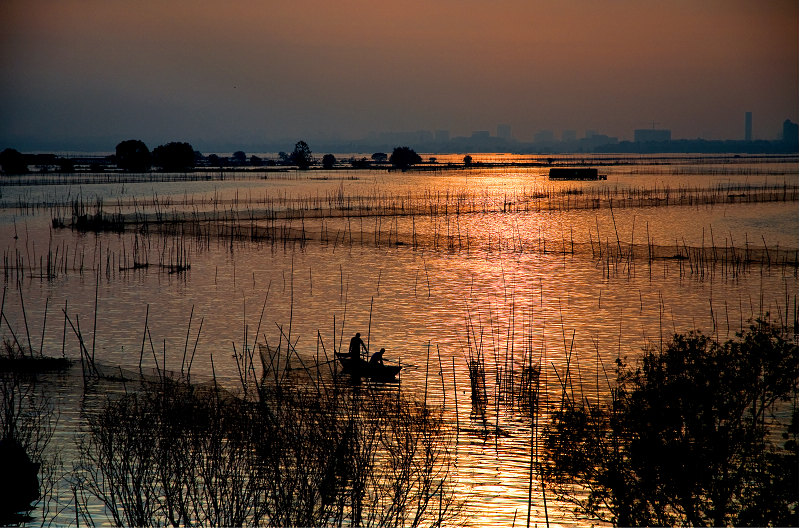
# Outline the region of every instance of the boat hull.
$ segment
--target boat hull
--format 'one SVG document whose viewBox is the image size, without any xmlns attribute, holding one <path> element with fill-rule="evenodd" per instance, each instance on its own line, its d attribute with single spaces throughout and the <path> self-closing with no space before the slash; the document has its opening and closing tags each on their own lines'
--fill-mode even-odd
<svg viewBox="0 0 800 530">
<path fill-rule="evenodd" d="M 351 376 L 365 378 L 374 381 L 390 382 L 395 380 L 401 369 L 401 366 L 372 364 L 362 359 L 354 360 L 337 352 L 337 357 L 342 367 L 342 372 Z"/>
</svg>

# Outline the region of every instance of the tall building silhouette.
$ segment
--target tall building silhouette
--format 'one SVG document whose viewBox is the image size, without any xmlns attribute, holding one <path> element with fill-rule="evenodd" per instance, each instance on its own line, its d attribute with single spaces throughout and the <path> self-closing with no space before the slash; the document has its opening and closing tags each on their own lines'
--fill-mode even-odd
<svg viewBox="0 0 800 530">
<path fill-rule="evenodd" d="M 748 142 L 752 141 L 752 112 L 747 111 L 749 112 L 745 112 L 745 130 L 744 141 Z"/>
<path fill-rule="evenodd" d="M 503 139 L 508 140 L 512 139 L 511 126 L 507 124 L 498 124 L 497 127 L 497 137 Z"/>
</svg>

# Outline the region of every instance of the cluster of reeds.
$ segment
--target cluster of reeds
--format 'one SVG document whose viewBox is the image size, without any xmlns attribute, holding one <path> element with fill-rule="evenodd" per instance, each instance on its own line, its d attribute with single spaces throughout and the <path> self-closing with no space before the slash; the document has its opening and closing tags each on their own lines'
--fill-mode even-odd
<svg viewBox="0 0 800 530">
<path fill-rule="evenodd" d="M 226 241 L 232 248 L 234 241 L 269 243 L 273 249 L 302 248 L 311 241 L 333 246 L 372 245 L 379 247 L 407 245 L 414 249 L 456 252 L 479 250 L 522 253 L 537 252 L 545 254 L 574 255 L 590 255 L 601 265 L 605 275 L 634 274 L 637 262 L 646 262 L 651 273 L 656 261 L 665 267 L 676 266 L 681 277 L 685 275 L 702 278 L 716 275 L 734 278 L 754 270 L 775 269 L 791 274 L 798 266 L 797 250 L 780 246 L 768 247 L 764 241 L 757 245 L 746 237 L 740 242 L 726 235 L 721 242 L 714 240 L 713 231 L 708 245 L 705 241 L 699 246 L 688 246 L 684 240 L 676 241 L 675 245 L 656 244 L 647 233 L 648 244 L 634 243 L 635 223 L 628 242 L 616 229 L 612 235 L 589 231 L 588 241 L 577 242 L 572 227 L 558 239 L 549 239 L 540 233 L 535 239 L 522 235 L 523 229 L 518 223 L 507 233 L 471 233 L 468 222 L 462 223 L 460 216 L 428 217 L 421 218 L 393 215 L 387 220 L 377 215 L 371 218 L 365 216 L 328 219 L 280 219 L 276 217 L 260 221 L 251 216 L 247 224 L 234 220 L 218 223 L 201 223 L 184 225 L 184 233 L 207 245 L 214 239 Z"/>
<path fill-rule="evenodd" d="M 765 183 L 700 187 L 657 185 L 637 187 L 580 185 L 568 186 L 540 185 L 499 195 L 486 190 L 423 189 L 417 193 L 393 193 L 377 189 L 348 195 L 343 188 L 306 195 L 238 193 L 229 198 L 192 196 L 118 200 L 115 214 L 105 214 L 102 200 L 85 201 L 81 196 L 71 200 L 72 226 L 98 230 L 123 228 L 142 233 L 157 233 L 173 237 L 169 259 L 159 258 L 159 264 L 171 271 L 184 271 L 188 265 L 186 238 L 194 240 L 199 249 L 216 239 L 233 247 L 234 241 L 270 243 L 273 249 L 299 245 L 301 249 L 310 241 L 336 245 L 370 244 L 375 246 L 408 245 L 413 247 L 458 252 L 482 249 L 499 251 L 557 253 L 567 255 L 590 253 L 603 267 L 606 274 L 632 274 L 636 260 L 646 259 L 651 268 L 655 260 L 675 263 L 681 273 L 702 278 L 718 269 L 724 275 L 734 277 L 752 268 L 797 268 L 797 251 L 747 240 L 734 242 L 732 236 L 716 242 L 711 232 L 710 245 L 691 247 L 676 239 L 675 245 L 655 244 L 647 233 L 647 244 L 634 244 L 634 224 L 629 241 L 614 228 L 614 234 L 588 233 L 588 243 L 575 241 L 572 227 L 559 238 L 523 236 L 524 228 L 516 224 L 509 233 L 470 233 L 471 220 L 462 217 L 473 214 L 608 208 L 613 220 L 614 209 L 682 205 L 711 205 L 719 203 L 765 201 L 798 201 L 798 186 Z M 12 249 L 4 254 L 5 275 L 27 268 L 49 279 L 71 268 L 84 269 L 83 255 L 78 264 L 76 247 L 69 261 L 69 249 L 50 244 L 46 256 Z M 109 253 L 106 268 L 129 270 L 145 266 L 147 262 Z M 54 217 L 54 226 L 64 226 L 64 222 Z"/>
<path fill-rule="evenodd" d="M 544 485 L 539 440 L 542 421 L 550 416 L 557 394 L 549 385 L 546 361 L 548 357 L 544 328 L 541 329 L 541 337 L 536 337 L 534 306 L 536 305 L 532 295 L 528 305 L 517 303 L 515 291 L 506 284 L 503 277 L 503 298 L 496 304 L 491 302 L 487 313 L 468 306 L 466 316 L 466 344 L 473 405 L 472 418 L 480 423 L 474 431 L 485 436 L 490 435 L 498 445 L 500 437 L 510 435 L 501 423 L 501 416 L 507 419 L 522 416 L 529 424 L 528 496 L 526 506 L 526 526 L 530 526 L 535 503 L 534 495 L 541 495 L 541 506 L 545 521 L 549 527 L 548 499 Z M 572 344 L 568 344 L 562 321 L 562 333 L 564 341 L 564 354 L 568 366 L 573 355 Z M 567 373 L 559 375 L 553 364 L 555 376 L 550 378 L 571 385 L 574 374 Z M 494 383 L 486 386 L 486 373 L 495 376 L 488 379 Z M 517 329 L 520 324 L 522 329 L 521 338 Z"/>
<path fill-rule="evenodd" d="M 473 414 L 480 414 L 485 413 L 487 402 L 485 374 L 485 368 L 482 355 L 478 352 L 476 356 L 472 358 L 468 361 L 468 374 L 469 372 L 472 409 Z"/>
<path fill-rule="evenodd" d="M 182 233 L 151 237 L 149 233 L 133 232 L 121 234 L 116 241 L 96 238 L 89 242 L 78 238 L 71 247 L 67 239 L 55 240 L 51 229 L 46 250 L 38 251 L 35 239 L 26 237 L 21 243 L 3 251 L 2 261 L 3 277 L 6 283 L 19 281 L 27 277 L 50 281 L 65 277 L 70 274 L 84 275 L 101 273 L 108 279 L 142 269 L 153 268 L 169 274 L 183 273 L 190 269 L 193 251 L 192 240 Z"/>
<path fill-rule="evenodd" d="M 762 235 L 760 244 L 749 240 L 748 235 L 744 233 L 744 247 L 741 241 L 735 242 L 732 233 L 723 236 L 723 245 L 715 241 L 713 228 L 709 226 L 709 239 L 706 245 L 706 231 L 704 227 L 700 246 L 689 246 L 683 237 L 673 245 L 657 245 L 650 236 L 649 223 L 645 224 L 647 244 L 634 244 L 636 226 L 634 217 L 629 241 L 625 241 L 617 229 L 612 208 L 611 213 L 614 226 L 613 240 L 607 235 L 604 242 L 598 226 L 595 233 L 589 232 L 589 243 L 592 255 L 602 266 L 604 275 L 609 277 L 622 273 L 630 277 L 635 276 L 636 262 L 647 262 L 648 274 L 652 275 L 654 262 L 662 262 L 666 271 L 669 262 L 677 264 L 679 277 L 690 276 L 702 279 L 721 276 L 725 279 L 734 279 L 753 270 L 770 272 L 774 269 L 784 275 L 797 275 L 798 261 L 798 249 L 782 248 L 778 243 L 771 249 Z M 574 244 L 570 235 L 570 254 L 577 247 L 587 250 L 585 244 Z M 563 252 L 567 252 L 562 241 Z"/>
<path fill-rule="evenodd" d="M 727 160 L 721 159 L 712 163 L 708 159 L 699 165 L 693 162 L 687 165 L 671 164 L 658 167 L 648 167 L 647 169 L 631 168 L 626 171 L 631 174 L 637 174 L 684 175 L 745 176 L 782 175 L 792 174 L 796 171 L 793 166 L 797 161 L 789 158 L 769 160 L 769 165 L 751 165 L 743 166 L 735 160 Z M 783 167 L 779 166 L 775 167 L 774 163 L 780 163 Z"/>
<path fill-rule="evenodd" d="M 203 181 L 225 180 L 225 173 L 206 171 L 199 171 L 190 173 L 134 173 L 108 172 L 44 173 L 14 176 L 3 181 L 5 186 L 31 186 L 54 185 L 114 184 Z M 293 178 L 292 174 L 279 176 L 270 174 L 270 178 Z M 237 174 L 237 178 L 241 178 L 247 174 Z M 263 173 L 257 178 L 263 178 Z"/>
<path fill-rule="evenodd" d="M 68 256 L 69 248 L 66 244 L 53 244 L 52 229 L 48 239 L 48 249 L 46 254 L 37 255 L 35 241 L 32 242 L 32 249 L 27 233 L 24 240 L 25 246 L 22 250 L 18 247 L 4 249 L 2 258 L 3 268 L 3 278 L 6 284 L 12 281 L 18 281 L 27 275 L 49 280 L 55 279 L 59 274 L 66 274 L 68 269 L 82 270 L 84 255 L 80 255 L 80 262 L 76 263 L 79 258 L 77 252 L 77 247 L 73 247 L 72 264 Z M 15 235 L 15 241 L 19 239 L 19 235 Z"/>
<path fill-rule="evenodd" d="M 720 204 L 766 202 L 790 202 L 798 200 L 798 186 L 787 183 L 777 184 L 766 182 L 760 184 L 739 184 L 721 183 L 715 186 L 700 186 L 653 184 L 645 186 L 537 184 L 500 195 L 488 189 L 422 189 L 418 192 L 375 189 L 347 195 L 342 187 L 335 191 L 325 190 L 314 193 L 291 195 L 286 191 L 276 194 L 266 191 L 261 195 L 248 191 L 246 195 L 235 191 L 232 197 L 206 196 L 161 197 L 116 199 L 116 214 L 104 213 L 102 199 L 88 201 L 79 196 L 62 205 L 50 199 L 18 199 L 16 203 L 8 206 L 24 212 L 40 208 L 50 208 L 59 225 L 65 224 L 63 206 L 70 208 L 73 221 L 79 217 L 100 214 L 128 223 L 171 223 L 184 221 L 194 217 L 200 220 L 211 221 L 235 217 L 265 219 L 273 217 L 279 219 L 404 216 L 441 216 L 477 213 L 506 213 L 540 211 L 565 211 L 614 207 L 629 208 L 672 206 L 708 206 Z"/>
<path fill-rule="evenodd" d="M 472 315 L 472 310 L 468 308 L 466 316 L 466 335 L 467 363 L 471 394 L 473 417 L 479 418 L 485 426 L 488 422 L 487 413 L 494 411 L 495 422 L 494 431 L 500 433 L 499 421 L 501 404 L 504 410 L 517 410 L 533 419 L 539 412 L 541 363 L 544 352 L 544 344 L 538 356 L 534 350 L 533 324 L 533 303 L 526 309 L 522 309 L 524 317 L 522 346 L 517 338 L 516 319 L 520 309 L 516 305 L 514 294 L 506 292 L 504 298 L 507 314 L 501 314 L 490 309 L 488 315 Z M 486 372 L 494 375 L 494 383 L 487 392 Z M 487 370 L 487 354 L 490 364 Z"/>
<path fill-rule="evenodd" d="M 451 490 L 447 432 L 438 413 L 396 392 L 384 392 L 374 387 L 344 386 L 333 384 L 276 384 L 267 377 L 251 396 L 238 397 L 213 382 L 197 385 L 166 379 L 106 404 L 99 414 L 90 417 L 88 431 L 81 448 L 81 465 L 76 491 L 83 523 L 96 524 L 88 507 L 99 500 L 112 523 L 118 526 L 226 526 L 316 527 L 327 526 L 437 526 L 455 521 L 459 511 Z"/>
<path fill-rule="evenodd" d="M 63 349 L 60 357 L 44 354 L 44 340 L 49 300 L 46 300 L 42 324 L 41 339 L 38 345 L 38 350 L 34 347 L 24 301 L 21 285 L 18 281 L 17 286 L 24 333 L 15 329 L 8 319 L 7 296 L 9 290 L 7 284 L 3 289 L 2 299 L 0 299 L 0 332 L 2 332 L 2 351 L 0 351 L 0 371 L 33 374 L 40 372 L 65 370 L 71 365 L 71 361 L 65 357 Z M 66 318 L 63 331 L 66 335 Z M 8 330 L 4 331 L 4 323 Z"/>
</svg>

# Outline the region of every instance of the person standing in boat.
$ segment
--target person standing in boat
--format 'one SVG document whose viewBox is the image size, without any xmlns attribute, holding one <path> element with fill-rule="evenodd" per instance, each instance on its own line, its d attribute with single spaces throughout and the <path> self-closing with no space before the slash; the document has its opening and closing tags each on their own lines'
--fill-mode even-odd
<svg viewBox="0 0 800 530">
<path fill-rule="evenodd" d="M 349 349 L 349 355 L 352 360 L 356 361 L 360 359 L 361 348 L 368 354 L 368 350 L 362 339 L 360 337 L 360 333 L 356 333 L 354 337 L 351 338 Z"/>
<path fill-rule="evenodd" d="M 371 357 L 369 363 L 371 365 L 379 365 L 383 366 L 384 364 L 383 354 L 385 353 L 385 349 L 381 347 L 380 351 L 374 353 Z"/>
</svg>

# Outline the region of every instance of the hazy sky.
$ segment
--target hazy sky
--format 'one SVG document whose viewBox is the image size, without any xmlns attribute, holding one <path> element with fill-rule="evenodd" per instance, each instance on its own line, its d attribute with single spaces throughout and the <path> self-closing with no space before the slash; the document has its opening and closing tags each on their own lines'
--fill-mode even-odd
<svg viewBox="0 0 800 530">
<path fill-rule="evenodd" d="M 753 111 L 753 137 L 775 139 L 786 117 L 798 121 L 798 0 L 431 0 L 392 2 L 351 0 L 236 1 L 1 0 L 0 7 L 0 145 L 33 149 L 114 147 L 119 140 L 138 137 L 151 147 L 170 140 L 185 140 L 210 151 L 216 144 L 253 144 L 272 139 L 361 138 L 372 131 L 449 129 L 452 137 L 509 123 L 516 138 L 528 142 L 537 130 L 593 130 L 631 140 L 634 128 L 670 128 L 674 138 L 744 138 L 744 111 Z"/>
</svg>

